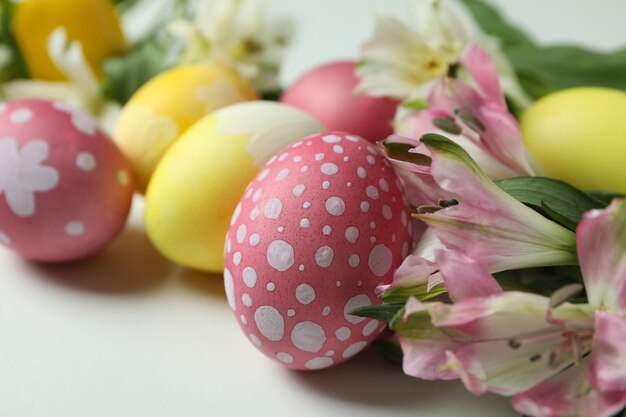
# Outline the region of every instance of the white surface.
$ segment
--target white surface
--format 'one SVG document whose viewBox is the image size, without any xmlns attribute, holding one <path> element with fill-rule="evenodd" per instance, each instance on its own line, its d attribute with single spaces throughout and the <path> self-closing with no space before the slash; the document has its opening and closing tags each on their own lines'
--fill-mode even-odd
<svg viewBox="0 0 626 417">
<path fill-rule="evenodd" d="M 330 370 L 306 373 L 289 371 L 259 354 L 240 330 L 224 296 L 221 277 L 201 273 L 175 266 L 164 260 L 150 245 L 141 227 L 142 200 L 137 197 L 129 227 L 109 248 L 95 257 L 77 264 L 61 266 L 44 266 L 26 262 L 0 248 L 0 417 L 149 417 L 264 416 L 381 416 L 431 416 L 501 417 L 514 416 L 505 399 L 494 397 L 476 399 L 458 384 L 428 383 L 404 376 L 398 367 L 389 365 L 372 352 L 365 352 L 350 362 Z"/>
<path fill-rule="evenodd" d="M 432 383 L 409 378 L 368 350 L 340 367 L 313 373 L 289 372 L 257 353 L 239 329 L 223 295 L 221 278 L 174 266 L 158 255 L 148 242 L 141 225 L 142 204 L 138 198 L 129 227 L 108 249 L 90 260 L 67 266 L 42 266 L 25 262 L 0 247 L 0 417 L 117 417 L 312 416 L 514 417 L 506 399 L 490 396 L 476 398 L 466 392 L 459 383 Z M 331 59 L 355 57 L 359 43 L 371 34 L 371 11 L 375 9 L 404 14 L 408 0 L 270 0 L 274 14 L 290 15 L 299 20 L 299 35 L 286 62 L 284 80 L 291 81 L 307 68 Z M 522 22 L 542 41 L 572 40 L 607 49 L 624 42 L 623 18 L 626 14 L 626 2 L 615 0 L 587 2 L 529 0 L 516 2 L 500 0 L 517 22 Z"/>
</svg>

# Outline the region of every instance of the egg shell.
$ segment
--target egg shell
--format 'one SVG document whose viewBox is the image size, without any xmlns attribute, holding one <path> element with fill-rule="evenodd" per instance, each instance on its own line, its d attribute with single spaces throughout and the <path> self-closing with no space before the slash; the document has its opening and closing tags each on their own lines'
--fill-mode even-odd
<svg viewBox="0 0 626 417">
<path fill-rule="evenodd" d="M 257 101 L 237 104 L 217 111 L 198 122 L 168 151 L 155 171 L 146 194 L 145 226 L 151 241 L 163 255 L 175 262 L 194 268 L 219 273 L 223 272 L 223 254 L 225 237 L 229 226 L 229 221 L 245 188 L 263 166 L 276 152 L 310 134 L 323 131 L 324 127 L 320 123 L 304 112 L 276 102 Z"/>
<path fill-rule="evenodd" d="M 228 300 L 242 329 L 251 342 L 264 354 L 290 368 L 301 370 L 321 369 L 341 363 L 365 348 L 385 327 L 385 323 L 348 314 L 355 308 L 379 303 L 376 289 L 378 285 L 391 283 L 393 273 L 409 251 L 411 229 L 409 208 L 403 196 L 402 185 L 391 166 L 370 143 L 361 138 L 340 132 L 330 132 L 307 138 L 287 148 L 272 159 L 248 187 L 233 216 L 226 243 L 224 280 Z"/>
<path fill-rule="evenodd" d="M 95 119 L 85 113 L 62 104 L 36 100 L 20 100 L 0 104 L 0 207 L 0 242 L 25 257 L 35 261 L 56 262 L 75 260 L 94 254 L 114 238 L 124 225 L 130 208 L 134 188 L 129 165 L 113 142 L 98 128 Z"/>
<path fill-rule="evenodd" d="M 144 192 L 155 168 L 169 147 L 192 125 L 206 115 L 216 110 L 235 103 L 257 99 L 258 97 L 252 86 L 234 71 L 217 65 L 198 64 L 179 66 L 162 73 L 145 84 L 133 95 L 122 111 L 115 130 L 114 139 L 129 161 L 134 171 L 139 192 Z"/>
<path fill-rule="evenodd" d="M 577 87 L 554 92 L 539 99 L 526 109 L 522 115 L 520 124 L 525 145 L 532 156 L 550 177 L 565 181 L 585 191 L 602 191 L 620 193 L 626 193 L 626 93 L 620 90 L 598 87 Z"/>
<path fill-rule="evenodd" d="M 65 81 L 67 77 L 50 58 L 49 42 L 51 33 L 56 29 L 62 27 L 68 35 L 68 40 L 80 42 L 83 53 L 90 68 L 98 78 L 103 78 L 102 61 L 107 57 L 126 53 L 129 48 L 125 38 L 115 6 L 110 0 L 28 0 L 15 3 L 11 24 L 11 30 L 20 52 L 27 65 L 30 78 L 42 80 Z"/>
<path fill-rule="evenodd" d="M 380 141 L 393 133 L 392 124 L 398 103 L 393 99 L 373 97 L 354 93 L 359 81 L 355 72 L 354 61 L 340 61 L 321 66 L 306 73 L 287 89 L 281 98 L 282 102 L 301 109 L 312 115 L 322 122 L 330 130 L 339 130 L 353 133 L 373 142 Z"/>
</svg>

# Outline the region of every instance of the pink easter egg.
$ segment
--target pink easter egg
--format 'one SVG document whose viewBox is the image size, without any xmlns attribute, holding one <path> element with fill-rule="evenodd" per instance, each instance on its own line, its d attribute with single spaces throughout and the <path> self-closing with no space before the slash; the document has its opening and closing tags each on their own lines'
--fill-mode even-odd
<svg viewBox="0 0 626 417">
<path fill-rule="evenodd" d="M 96 120 L 84 112 L 59 103 L 37 100 L 17 100 L 0 104 L 0 242 L 24 257 L 35 261 L 56 262 L 76 260 L 94 254 L 114 238 L 124 225 L 130 208 L 133 190 L 129 166 L 116 146 L 97 126 Z"/>
<path fill-rule="evenodd" d="M 310 71 L 297 80 L 291 87 L 287 89 L 281 98 L 282 102 L 298 108 L 310 114 L 320 121 L 330 130 L 337 130 L 350 132 L 358 135 L 372 142 L 383 140 L 393 133 L 392 125 L 398 102 L 392 99 L 367 96 L 363 94 L 355 94 L 354 91 L 359 81 L 355 72 L 353 61 L 340 61 L 321 66 Z"/>
<path fill-rule="evenodd" d="M 291 368 L 302 370 L 324 368 L 341 363 L 361 351 L 386 327 L 384 323 L 351 315 L 352 309 L 379 303 L 376 286 L 390 283 L 394 271 L 409 252 L 410 232 L 410 211 L 402 193 L 402 186 L 391 166 L 370 143 L 359 137 L 341 132 L 330 132 L 309 137 L 287 148 L 272 159 L 247 188 L 233 216 L 226 243 L 224 280 L 228 300 L 242 329 L 250 340 L 261 352 Z"/>
</svg>

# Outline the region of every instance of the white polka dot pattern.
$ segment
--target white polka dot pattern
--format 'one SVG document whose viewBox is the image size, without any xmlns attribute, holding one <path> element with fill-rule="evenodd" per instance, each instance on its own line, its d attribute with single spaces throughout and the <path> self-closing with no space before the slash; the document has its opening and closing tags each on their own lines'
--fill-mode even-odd
<svg viewBox="0 0 626 417">
<path fill-rule="evenodd" d="M 310 137 L 301 144 L 287 148 L 264 168 L 241 199 L 241 214 L 231 227 L 227 239 L 232 247 L 225 257 L 225 281 L 229 301 L 236 312 L 236 317 L 248 316 L 248 323 L 238 320 L 251 341 L 255 343 L 254 335 L 260 343 L 255 345 L 269 357 L 289 367 L 297 369 L 320 369 L 340 363 L 357 354 L 379 334 L 379 322 L 352 315 L 352 310 L 378 302 L 376 287 L 391 281 L 393 271 L 401 262 L 401 253 L 409 244 L 408 226 L 409 211 L 398 189 L 388 185 L 398 183 L 395 173 L 385 165 L 377 150 L 362 139 L 335 132 Z"/>
</svg>

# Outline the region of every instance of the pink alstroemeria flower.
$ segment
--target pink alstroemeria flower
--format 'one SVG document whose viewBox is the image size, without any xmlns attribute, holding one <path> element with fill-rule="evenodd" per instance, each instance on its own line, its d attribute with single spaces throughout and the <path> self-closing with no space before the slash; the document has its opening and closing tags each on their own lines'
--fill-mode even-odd
<svg viewBox="0 0 626 417">
<path fill-rule="evenodd" d="M 455 250 L 442 250 L 437 253 L 437 262 L 450 297 L 454 304 L 435 302 L 420 302 L 412 297 L 406 304 L 404 318 L 393 324 L 400 337 L 404 355 L 404 370 L 407 374 L 427 379 L 447 379 L 460 378 L 469 390 L 478 395 L 488 391 L 513 396 L 513 405 L 519 412 L 537 417 L 609 417 L 626 406 L 626 317 L 626 200 L 615 200 L 607 209 L 588 211 L 577 230 L 577 247 L 588 300 L 588 304 L 573 304 L 565 301 L 581 289 L 574 284 L 556 292 L 551 298 L 523 292 L 503 292 L 484 266 L 467 255 Z"/>
<path fill-rule="evenodd" d="M 417 140 L 426 133 L 437 133 L 449 135 L 452 140 L 462 146 L 493 180 L 519 176 L 530 176 L 540 174 L 540 169 L 531 159 L 523 145 L 519 124 L 507 108 L 495 66 L 489 56 L 478 45 L 470 45 L 465 50 L 458 64 L 467 71 L 473 80 L 475 88 L 461 80 L 448 76 L 443 76 L 437 81 L 430 94 L 427 108 L 399 116 L 395 126 L 396 133 L 406 138 L 400 141 L 407 143 L 413 143 L 417 151 L 428 155 L 428 151 L 422 148 Z M 398 141 L 400 137 L 396 136 L 389 139 L 391 143 Z"/>
<path fill-rule="evenodd" d="M 402 297 L 412 295 L 422 299 L 430 297 L 429 292 L 442 284 L 437 264 L 438 260 L 433 256 L 435 249 L 443 247 L 461 252 L 477 260 L 491 273 L 512 269 L 546 266 L 577 264 L 574 233 L 562 226 L 544 217 L 506 193 L 492 181 L 460 146 L 442 136 L 432 134 L 423 136 L 422 142 L 431 155 L 431 165 L 421 169 L 428 170 L 442 193 L 441 206 L 420 206 L 421 213 L 414 216 L 427 224 L 429 229 L 412 255 L 408 257 L 396 272 L 393 283 L 383 292 L 383 299 L 388 302 L 396 302 Z"/>
<path fill-rule="evenodd" d="M 431 173 L 437 184 L 451 197 L 442 202 L 442 207 L 433 212 L 424 211 L 416 216 L 430 226 L 437 236 L 446 247 L 460 250 L 477 260 L 491 272 L 528 267 L 576 264 L 574 233 L 562 226 L 548 219 L 520 202 L 498 187 L 461 147 L 450 140 L 438 135 L 426 135 L 420 140 L 429 150 L 432 158 Z"/>
</svg>

